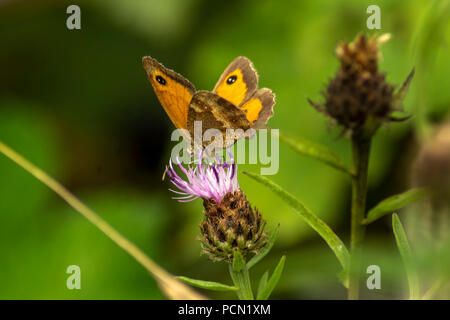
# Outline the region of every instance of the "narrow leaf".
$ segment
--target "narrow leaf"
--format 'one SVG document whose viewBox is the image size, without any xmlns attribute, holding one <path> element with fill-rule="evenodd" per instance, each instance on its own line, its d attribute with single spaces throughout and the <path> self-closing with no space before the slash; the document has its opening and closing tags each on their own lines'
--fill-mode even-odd
<svg viewBox="0 0 450 320">
<path fill-rule="evenodd" d="M 272 275 L 260 292 L 258 292 L 257 300 L 267 300 L 272 292 L 276 286 L 281 276 L 284 266 L 286 257 L 282 256 Z"/>
<path fill-rule="evenodd" d="M 393 122 L 402 122 L 408 120 L 412 117 L 412 115 L 404 116 L 397 116 L 393 115 L 389 117 L 389 120 Z"/>
<path fill-rule="evenodd" d="M 415 300 L 419 299 L 420 295 L 419 288 L 419 282 L 417 274 L 412 262 L 412 256 L 410 247 L 403 227 L 399 219 L 397 214 L 392 214 L 392 222 L 393 230 L 398 248 L 405 266 L 407 276 L 409 285 L 410 295 L 410 300 Z"/>
<path fill-rule="evenodd" d="M 415 69 L 413 68 L 401 86 L 394 95 L 393 98 L 393 106 L 398 109 L 402 110 L 402 103 L 405 98 L 409 88 L 410 84 L 415 72 Z"/>
<path fill-rule="evenodd" d="M 258 296 L 261 294 L 267 283 L 268 277 L 268 271 L 266 271 L 261 278 L 259 282 L 257 293 L 257 297 Z"/>
<path fill-rule="evenodd" d="M 338 170 L 342 171 L 351 175 L 352 173 L 342 161 L 337 154 L 325 146 L 319 144 L 302 138 L 294 137 L 285 134 L 279 133 L 279 139 L 290 147 L 295 151 L 301 154 L 314 158 L 323 162 Z"/>
<path fill-rule="evenodd" d="M 394 211 L 413 203 L 418 201 L 430 195 L 430 190 L 425 188 L 416 188 L 390 197 L 382 201 L 369 211 L 366 218 L 361 222 L 364 224 L 368 224 Z"/>
<path fill-rule="evenodd" d="M 240 251 L 239 250 L 235 250 L 233 255 L 233 259 L 232 266 L 234 272 L 239 272 L 243 269 L 245 265 L 245 261 Z"/>
<path fill-rule="evenodd" d="M 341 240 L 325 222 L 318 217 L 298 200 L 279 186 L 267 178 L 257 174 L 246 172 L 243 173 L 247 175 L 267 187 L 292 207 L 300 216 L 307 223 L 324 239 L 335 254 L 342 266 L 344 270 L 347 270 L 349 259 L 349 253 L 343 242 Z"/>
<path fill-rule="evenodd" d="M 267 255 L 273 246 L 279 232 L 279 224 L 277 227 L 272 233 L 269 239 L 267 244 L 254 256 L 248 261 L 247 265 L 247 269 L 249 269 L 259 262 L 262 259 Z"/>
<path fill-rule="evenodd" d="M 193 279 L 186 277 L 182 276 L 178 276 L 177 278 L 182 281 L 192 286 L 204 289 L 212 290 L 217 291 L 237 291 L 238 289 L 237 287 L 233 286 L 231 286 L 216 282 L 206 281 Z"/>
</svg>

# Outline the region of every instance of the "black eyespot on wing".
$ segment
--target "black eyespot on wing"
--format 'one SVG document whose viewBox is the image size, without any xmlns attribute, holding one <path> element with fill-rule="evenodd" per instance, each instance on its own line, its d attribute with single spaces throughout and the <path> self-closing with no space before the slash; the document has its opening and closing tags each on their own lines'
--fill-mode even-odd
<svg viewBox="0 0 450 320">
<path fill-rule="evenodd" d="M 231 76 L 226 80 L 228 81 L 226 81 L 228 85 L 230 85 L 234 83 L 237 79 L 237 76 L 235 75 Z"/>
<path fill-rule="evenodd" d="M 156 76 L 156 81 L 161 84 L 164 85 L 166 84 L 166 80 L 162 77 L 159 75 Z"/>
</svg>

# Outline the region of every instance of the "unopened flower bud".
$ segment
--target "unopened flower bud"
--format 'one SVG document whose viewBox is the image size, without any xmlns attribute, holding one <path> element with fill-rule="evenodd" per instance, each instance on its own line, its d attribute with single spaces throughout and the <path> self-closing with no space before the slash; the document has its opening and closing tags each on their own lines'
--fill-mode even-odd
<svg viewBox="0 0 450 320">
<path fill-rule="evenodd" d="M 212 260 L 227 260 L 231 262 L 234 250 L 239 250 L 244 257 L 249 253 L 256 253 L 266 243 L 264 231 L 265 223 L 257 209 L 252 209 L 251 205 L 244 194 L 240 189 L 226 194 L 219 204 L 213 199 L 204 199 L 205 216 L 205 220 L 201 223 L 200 228 L 203 236 L 201 240 L 204 250 Z"/>
<path fill-rule="evenodd" d="M 378 47 L 380 40 L 376 37 L 367 38 L 363 35 L 359 35 L 353 43 L 340 43 L 336 50 L 336 54 L 340 62 L 340 66 L 335 75 L 329 82 L 323 95 L 326 101 L 320 104 L 308 100 L 316 109 L 330 117 L 346 131 L 350 131 L 368 127 L 372 135 L 382 122 L 394 120 L 390 113 L 394 111 L 401 111 L 399 98 L 403 99 L 404 91 L 398 97 L 394 92 L 394 86 L 386 82 L 386 74 L 378 70 L 379 51 Z M 406 88 L 412 78 L 412 74 L 403 85 L 402 90 Z"/>
</svg>

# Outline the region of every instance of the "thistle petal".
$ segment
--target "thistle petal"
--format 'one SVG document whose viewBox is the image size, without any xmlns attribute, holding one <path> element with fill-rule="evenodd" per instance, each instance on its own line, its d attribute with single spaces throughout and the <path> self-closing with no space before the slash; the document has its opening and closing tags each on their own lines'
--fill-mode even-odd
<svg viewBox="0 0 450 320">
<path fill-rule="evenodd" d="M 203 151 L 199 151 L 198 163 L 191 166 L 184 167 L 177 156 L 176 163 L 186 178 L 183 178 L 175 171 L 172 160 L 169 161 L 169 165 L 166 169 L 167 174 L 173 184 L 178 190 L 168 189 L 179 195 L 175 199 L 181 202 L 191 201 L 199 197 L 207 200 L 212 198 L 219 204 L 227 193 L 233 192 L 239 190 L 239 185 L 237 179 L 237 167 L 229 149 L 230 161 L 228 162 L 217 156 L 212 163 L 204 164 L 203 159 Z"/>
</svg>

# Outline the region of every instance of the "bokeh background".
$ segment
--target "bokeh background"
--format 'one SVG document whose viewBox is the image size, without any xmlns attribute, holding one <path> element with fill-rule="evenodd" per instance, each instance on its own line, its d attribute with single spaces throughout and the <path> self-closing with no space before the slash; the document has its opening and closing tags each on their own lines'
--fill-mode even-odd
<svg viewBox="0 0 450 320">
<path fill-rule="evenodd" d="M 307 104 L 306 98 L 320 99 L 320 91 L 339 65 L 333 51 L 340 40 L 351 41 L 359 32 L 374 33 L 366 28 L 367 5 L 378 4 L 381 9 L 381 32 L 390 32 L 393 38 L 382 47 L 383 58 L 380 64 L 390 82 L 400 84 L 415 65 L 416 75 L 405 103 L 405 111 L 412 116 L 411 120 L 381 128 L 375 138 L 370 165 L 368 208 L 392 194 L 401 192 L 412 186 L 414 162 L 424 145 L 433 141 L 434 128 L 448 119 L 450 107 L 450 14 L 448 1 L 396 1 L 324 0 L 299 2 L 175 0 L 4 1 L 0 2 L 0 139 L 57 179 L 163 267 L 172 273 L 193 278 L 231 283 L 225 263 L 213 263 L 200 253 L 198 224 L 202 221 L 201 200 L 185 204 L 171 200 L 168 181 L 160 180 L 175 142 L 169 141 L 173 126 L 150 87 L 141 64 L 142 55 L 150 55 L 191 80 L 197 88 L 211 90 L 223 70 L 236 56 L 245 55 L 253 61 L 260 75 L 260 87 L 271 87 L 278 97 L 274 115 L 269 124 L 283 132 L 325 144 L 351 163 L 349 139 L 339 137 L 339 129 L 329 129 L 327 120 Z M 47 188 L 5 157 L 0 154 L 0 299 L 158 299 L 163 297 L 155 282 L 141 266 Z M 280 233 L 274 249 L 251 273 L 255 283 L 266 269 L 272 270 L 282 254 L 287 254 L 285 271 L 272 297 L 278 299 L 338 299 L 346 297 L 346 291 L 337 279 L 338 262 L 323 240 L 309 228 L 291 208 L 269 191 L 241 173 L 239 183 L 249 199 L 262 212 L 271 230 L 280 222 Z M 343 174 L 299 154 L 280 144 L 280 172 L 271 178 L 297 197 L 322 218 L 348 243 L 350 183 Z M 370 291 L 363 286 L 361 296 L 368 299 L 405 298 L 408 292 L 405 272 L 392 235 L 389 218 L 383 218 L 368 228 L 364 263 L 380 265 L 382 273 L 382 289 Z M 82 290 L 67 290 L 65 269 L 72 264 L 80 265 Z M 68 30 L 66 9 L 72 3 L 81 7 L 81 30 Z M 234 294 L 206 292 L 212 298 L 234 298 Z M 259 165 L 242 165 L 239 170 L 259 172 Z M 402 220 L 410 209 L 400 210 Z M 441 161 L 448 171 L 449 159 Z"/>
</svg>

